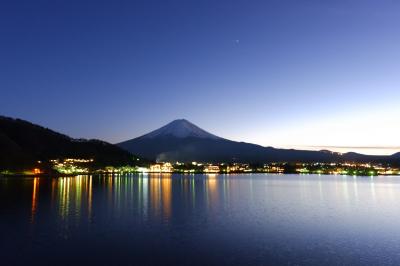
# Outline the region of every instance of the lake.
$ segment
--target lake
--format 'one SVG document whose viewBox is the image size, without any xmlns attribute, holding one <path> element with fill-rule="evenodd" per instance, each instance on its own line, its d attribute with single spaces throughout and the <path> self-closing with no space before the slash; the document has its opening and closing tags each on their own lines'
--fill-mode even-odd
<svg viewBox="0 0 400 266">
<path fill-rule="evenodd" d="M 58 178 L 0 178 L 0 217 L 1 233 L 0 242 L 2 265 L 18 264 L 67 265 L 71 264 L 106 265 L 152 265 L 156 264 L 197 265 L 388 265 L 400 264 L 400 177 L 363 177 L 341 176 L 247 174 L 229 175 L 168 175 L 154 174 L 148 175 L 128 174 L 111 176 L 85 176 Z"/>
</svg>

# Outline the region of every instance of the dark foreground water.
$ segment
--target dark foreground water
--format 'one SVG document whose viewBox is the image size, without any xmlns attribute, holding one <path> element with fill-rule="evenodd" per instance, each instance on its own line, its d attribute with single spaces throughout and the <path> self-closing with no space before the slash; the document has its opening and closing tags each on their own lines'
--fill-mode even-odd
<svg viewBox="0 0 400 266">
<path fill-rule="evenodd" d="M 232 264 L 261 265 L 371 265 L 400 264 L 400 178 L 392 177 L 359 178 L 337 176 L 263 175 L 254 174 L 250 175 L 139 175 L 114 176 L 84 176 L 64 178 L 0 178 L 0 265 L 22 264 L 33 265 L 80 265 L 149 265 L 153 264 L 216 265 Z"/>
</svg>

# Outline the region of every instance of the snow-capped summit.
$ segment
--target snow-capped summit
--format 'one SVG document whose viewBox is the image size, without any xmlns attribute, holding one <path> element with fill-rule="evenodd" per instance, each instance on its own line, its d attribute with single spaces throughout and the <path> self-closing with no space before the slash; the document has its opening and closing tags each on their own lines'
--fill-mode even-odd
<svg viewBox="0 0 400 266">
<path fill-rule="evenodd" d="M 220 139 L 220 137 L 214 135 L 204 130 L 193 124 L 185 119 L 177 119 L 162 127 L 147 134 L 142 136 L 141 138 L 148 138 L 148 139 L 165 136 L 171 136 L 179 138 L 193 137 L 205 139 Z"/>
</svg>

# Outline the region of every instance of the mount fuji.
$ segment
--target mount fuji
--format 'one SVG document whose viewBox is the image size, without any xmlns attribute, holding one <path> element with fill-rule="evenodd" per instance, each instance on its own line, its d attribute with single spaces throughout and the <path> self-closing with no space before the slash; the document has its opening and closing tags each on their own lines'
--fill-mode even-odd
<svg viewBox="0 0 400 266">
<path fill-rule="evenodd" d="M 232 141 L 212 134 L 184 119 L 175 120 L 164 126 L 140 137 L 125 141 L 117 144 L 120 147 L 132 153 L 151 160 L 175 162 L 190 162 L 194 161 L 205 162 L 231 162 L 252 163 L 275 162 L 336 162 L 348 160 L 361 162 L 388 159 L 383 156 L 371 156 L 351 153 L 345 154 L 341 154 L 328 151 L 314 151 L 272 148 L 249 143 Z"/>
</svg>

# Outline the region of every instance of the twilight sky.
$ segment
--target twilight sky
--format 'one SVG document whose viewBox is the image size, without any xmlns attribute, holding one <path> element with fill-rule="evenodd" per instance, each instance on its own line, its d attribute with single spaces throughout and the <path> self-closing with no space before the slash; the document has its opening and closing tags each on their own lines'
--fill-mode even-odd
<svg viewBox="0 0 400 266">
<path fill-rule="evenodd" d="M 315 149 L 326 148 L 339 151 L 353 150 L 365 153 L 390 154 L 400 150 L 400 2 L 396 0 L 350 0 L 336 1 L 296 0 L 256 1 L 247 0 L 117 1 L 2 0 L 0 4 L 0 114 L 25 119 L 76 137 L 99 138 L 113 143 L 139 136 L 178 118 L 186 118 L 204 129 L 222 137 L 270 146 Z"/>
</svg>

